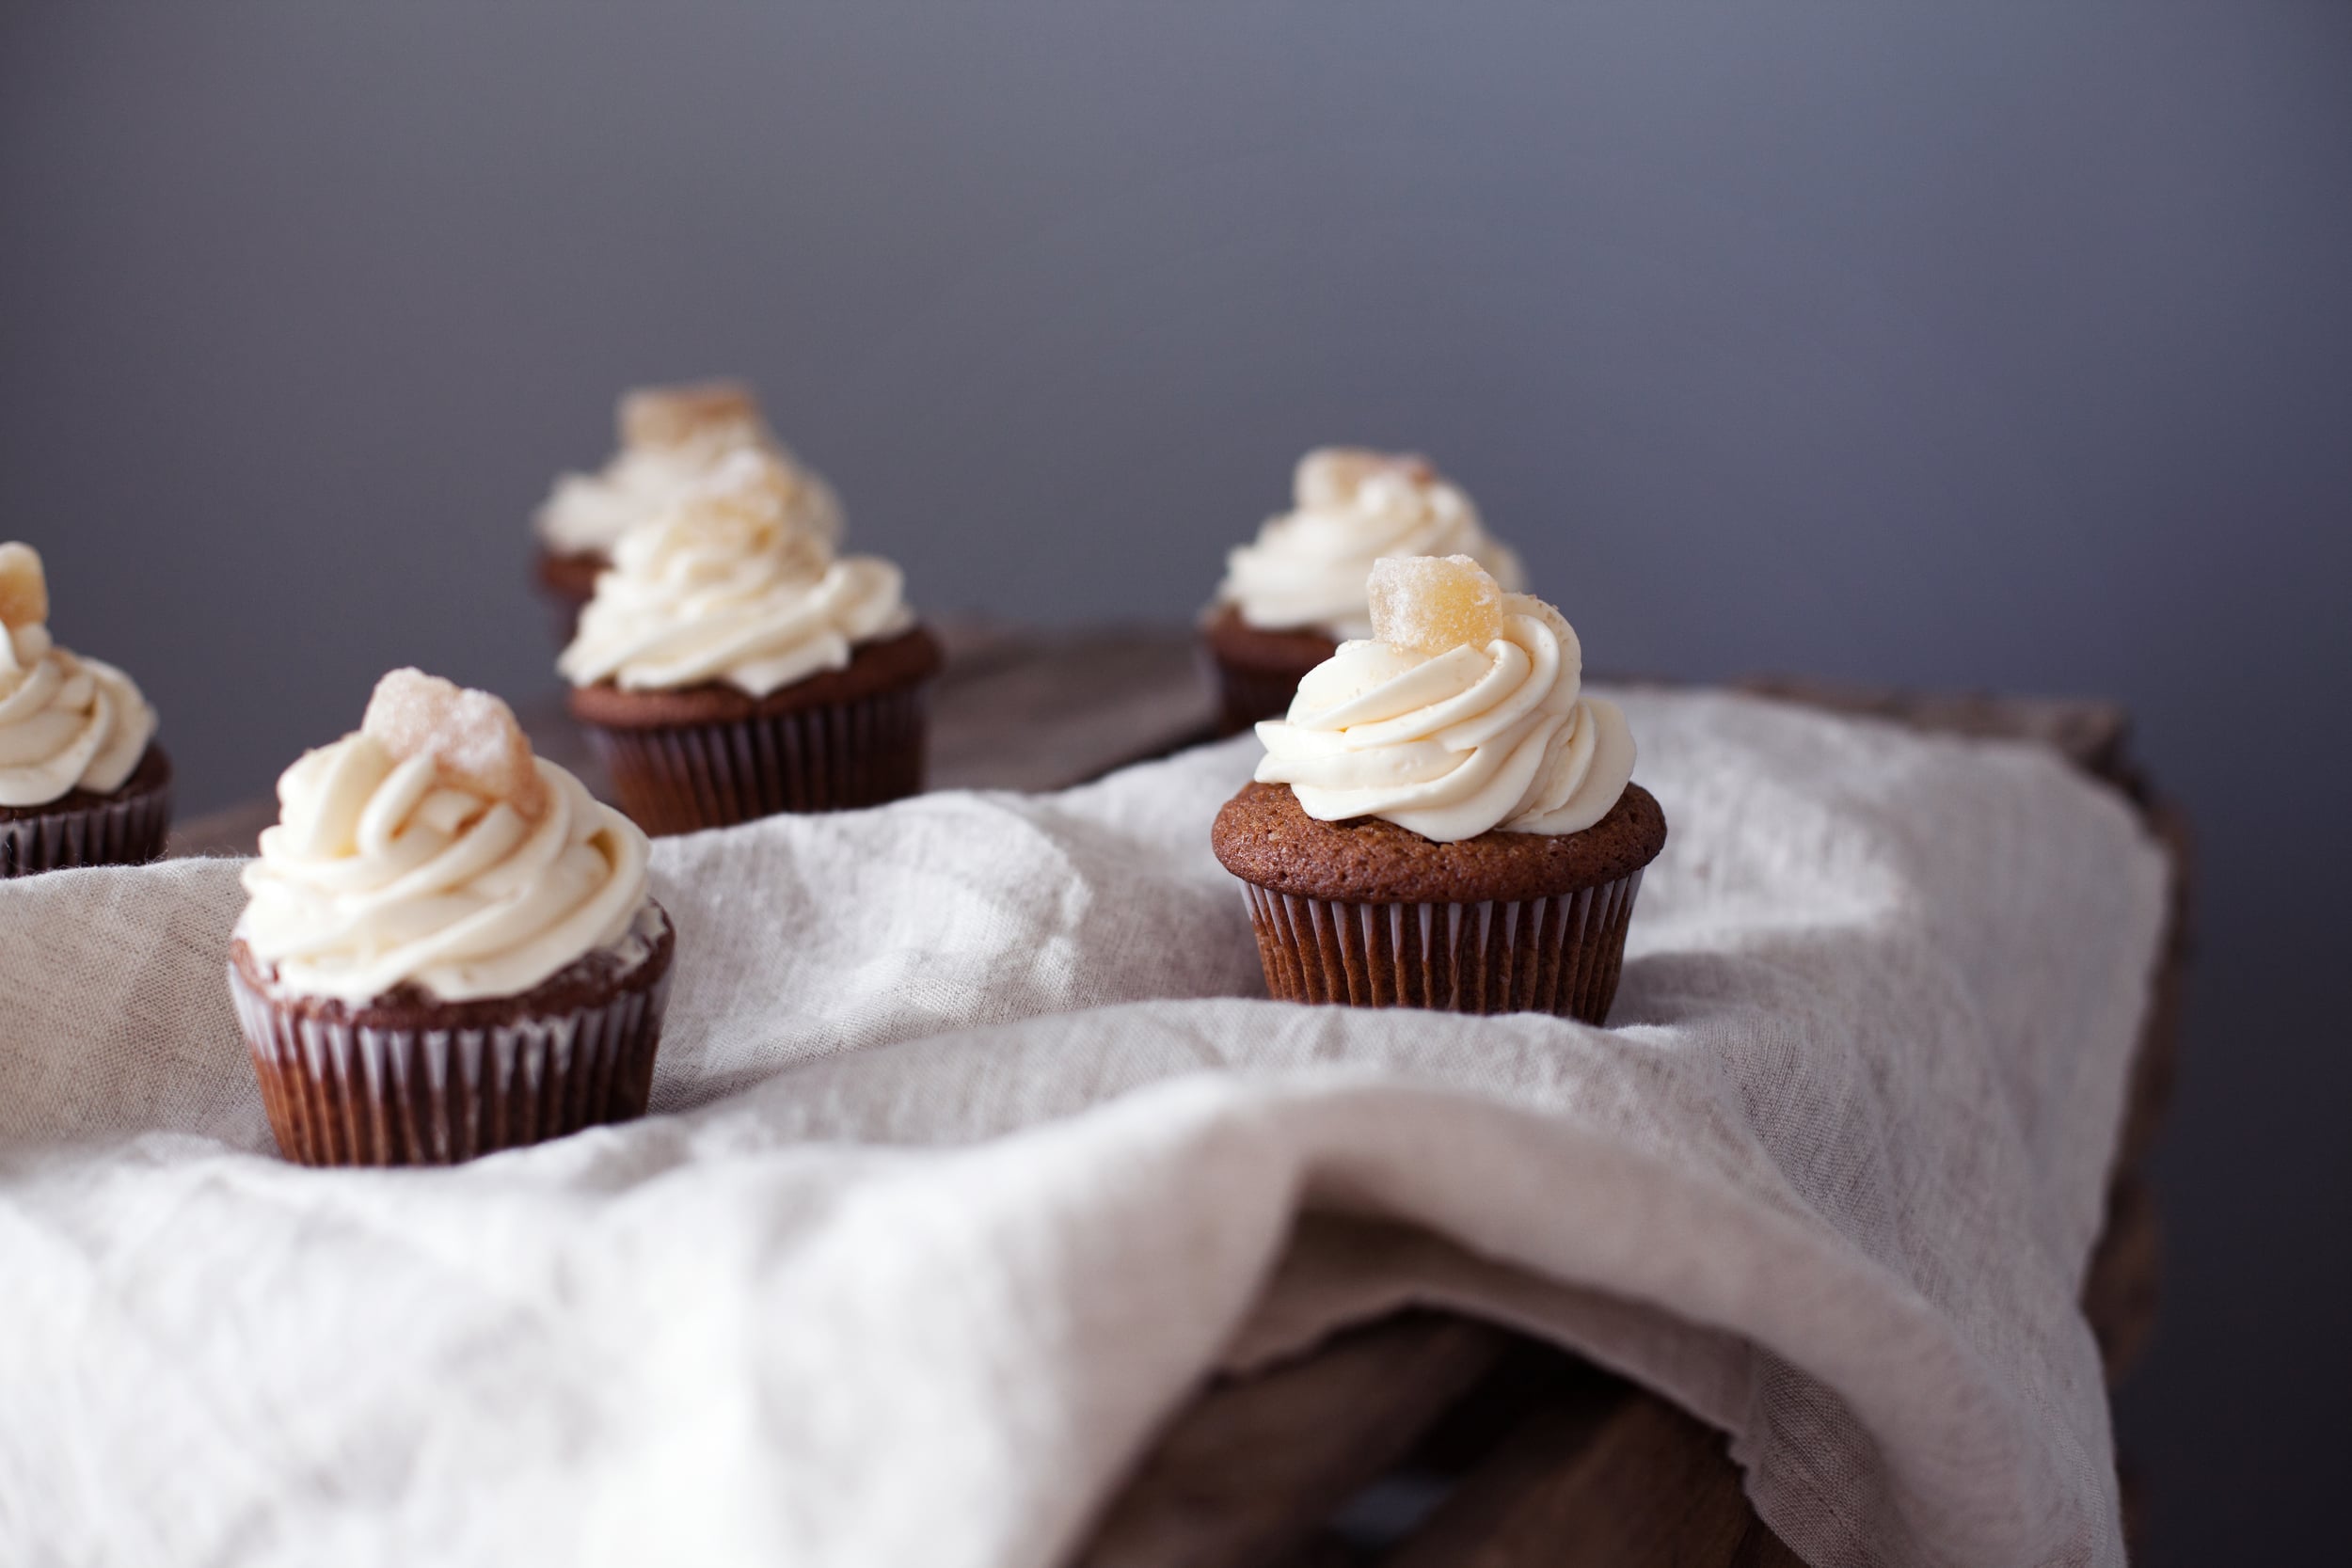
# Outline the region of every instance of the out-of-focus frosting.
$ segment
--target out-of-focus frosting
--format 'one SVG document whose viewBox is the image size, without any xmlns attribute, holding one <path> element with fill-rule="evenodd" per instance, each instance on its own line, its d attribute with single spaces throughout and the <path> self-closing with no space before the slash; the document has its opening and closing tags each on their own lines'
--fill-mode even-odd
<svg viewBox="0 0 2352 1568">
<path fill-rule="evenodd" d="M 251 900 L 236 930 L 258 959 L 275 965 L 278 983 L 295 992 L 365 1003 L 407 982 L 446 1002 L 524 993 L 593 951 L 643 948 L 649 841 L 623 814 L 597 802 L 568 771 L 533 755 L 503 702 L 408 670 L 384 677 L 359 731 L 304 755 L 278 781 L 281 821 L 260 835 L 260 855 L 242 875 Z"/>
<path fill-rule="evenodd" d="M 1636 751 L 1623 713 L 1606 699 L 1580 697 L 1581 647 L 1559 611 L 1529 594 L 1498 593 L 1487 578 L 1491 635 L 1439 650 L 1376 640 L 1350 641 L 1302 680 L 1286 720 L 1261 722 L 1256 730 L 1267 752 L 1255 772 L 1260 782 L 1288 784 L 1307 815 L 1325 822 L 1376 816 L 1437 842 L 1456 842 L 1492 830 L 1549 834 L 1576 832 L 1598 821 L 1617 801 L 1630 779 Z M 1386 562 L 1383 568 L 1423 565 L 1420 562 Z"/>
<path fill-rule="evenodd" d="M 625 690 L 668 689 L 722 682 L 759 698 L 816 673 L 848 665 L 854 645 L 902 632 L 913 625 L 898 568 L 876 557 L 835 557 L 832 537 L 806 526 L 776 484 L 777 464 L 764 453 L 737 451 L 669 510 L 623 535 L 557 667 L 580 687 L 609 681 Z"/>
<path fill-rule="evenodd" d="M 1467 555 L 1480 562 L 1507 592 L 1522 586 L 1522 571 L 1516 554 L 1486 533 L 1471 499 L 1420 458 L 1355 449 L 1327 448 L 1308 452 L 1295 468 L 1294 511 L 1268 519 L 1253 543 L 1232 549 L 1217 600 L 1236 606 L 1245 624 L 1265 629 L 1317 629 L 1340 640 L 1371 636 L 1364 584 L 1373 562 L 1387 557 Z"/>
<path fill-rule="evenodd" d="M 748 389 L 726 382 L 639 389 L 623 397 L 618 411 L 619 450 L 599 473 L 562 475 L 535 517 L 538 534 L 546 547 L 559 554 L 608 554 L 627 529 L 656 516 L 685 499 L 732 455 L 750 449 L 774 458 L 777 497 L 800 529 L 837 544 L 843 524 L 837 496 L 820 476 L 797 462 L 767 427 Z"/>
<path fill-rule="evenodd" d="M 46 627 L 47 601 L 45 577 L 40 556 L 26 545 L 0 544 L 0 807 L 34 807 L 53 802 L 78 787 L 101 794 L 118 790 L 135 770 L 157 727 L 157 716 L 128 675 L 109 665 L 75 655 L 55 644 Z"/>
</svg>

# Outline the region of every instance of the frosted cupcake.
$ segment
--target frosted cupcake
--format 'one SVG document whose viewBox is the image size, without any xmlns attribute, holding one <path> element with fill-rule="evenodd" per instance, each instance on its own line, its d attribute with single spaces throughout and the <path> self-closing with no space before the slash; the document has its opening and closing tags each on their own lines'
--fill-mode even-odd
<svg viewBox="0 0 2352 1568">
<path fill-rule="evenodd" d="M 82 866 L 145 863 L 162 855 L 169 828 L 171 767 L 164 751 L 152 742 L 158 718 L 131 679 L 119 670 L 56 646 L 46 626 L 49 606 L 44 568 L 38 553 L 22 543 L 0 544 L 0 878 Z"/>
<path fill-rule="evenodd" d="M 1602 1023 L 1613 998 L 1641 872 L 1662 849 L 1667 829 L 1656 800 L 1630 780 L 1636 749 L 1622 712 L 1611 702 L 1580 694 L 1581 647 L 1560 612 L 1530 595 L 1507 593 L 1474 560 L 1383 559 L 1369 572 L 1370 639 L 1347 641 L 1300 682 L 1286 719 L 1256 726 L 1266 752 L 1252 782 L 1219 812 L 1212 834 L 1217 859 L 1245 884 L 1269 990 L 1278 999 L 1483 1013 L 1534 1010 Z"/>
<path fill-rule="evenodd" d="M 665 834 L 736 824 L 767 815 L 865 807 L 920 792 L 923 781 L 928 686 L 944 663 L 940 647 L 905 605 L 899 569 L 878 557 L 837 555 L 833 532 L 809 525 L 787 467 L 770 453 L 739 451 L 660 515 L 622 536 L 558 668 L 573 687 L 569 704 L 608 769 L 620 802 L 649 833 Z"/>
<path fill-rule="evenodd" d="M 560 478 L 534 518 L 539 546 L 536 579 L 556 606 L 561 640 L 569 641 L 579 610 L 593 597 L 596 577 L 610 566 L 612 548 L 627 529 L 660 515 L 707 480 L 712 470 L 739 450 L 761 451 L 774 459 L 798 525 L 836 543 L 840 532 L 839 502 L 822 478 L 797 463 L 767 425 L 750 388 L 735 382 L 715 381 L 634 389 L 621 397 L 617 411 L 619 448 L 600 471 L 566 474 Z"/>
<path fill-rule="evenodd" d="M 301 758 L 278 782 L 281 816 L 243 875 L 250 901 L 233 934 L 228 977 L 278 1145 L 289 1158 L 310 1165 L 449 1164 L 641 1115 L 647 1101 L 675 942 L 668 917 L 647 892 L 648 840 L 625 816 L 596 801 L 569 772 L 536 757 L 503 702 L 409 669 L 379 682 L 359 731 Z"/>
<path fill-rule="evenodd" d="M 1521 566 L 1513 552 L 1487 535 L 1470 499 L 1419 456 L 1327 447 L 1307 453 L 1295 470 L 1295 510 L 1266 521 L 1253 543 L 1232 549 L 1216 601 L 1203 617 L 1202 639 L 1217 678 L 1223 727 L 1232 734 L 1285 712 L 1301 677 L 1335 653 L 1339 641 L 1371 634 L 1364 585 L 1374 561 L 1386 557 L 1467 555 L 1480 562 L 1507 592 L 1521 587 Z"/>
</svg>

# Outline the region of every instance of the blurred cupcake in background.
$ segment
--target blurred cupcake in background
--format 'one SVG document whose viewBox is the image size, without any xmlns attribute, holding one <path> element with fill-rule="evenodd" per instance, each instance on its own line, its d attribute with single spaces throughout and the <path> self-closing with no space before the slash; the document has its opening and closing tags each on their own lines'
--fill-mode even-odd
<svg viewBox="0 0 2352 1568">
<path fill-rule="evenodd" d="M 1581 692 L 1580 641 L 1559 610 L 1531 595 L 1506 593 L 1476 561 L 1459 557 L 1382 559 L 1368 576 L 1372 638 L 1348 641 L 1300 682 L 1286 718 L 1257 725 L 1265 752 L 1251 783 L 1221 809 L 1211 832 L 1215 854 L 1245 886 L 1269 992 L 1275 999 L 1481 1013 L 1540 1011 L 1601 1024 L 1613 1003 L 1642 871 L 1664 847 L 1667 825 L 1656 800 L 1631 780 L 1636 746 L 1617 705 Z"/>
<path fill-rule="evenodd" d="M 1293 511 L 1266 520 L 1253 542 L 1232 550 L 1226 575 L 1202 623 L 1202 639 L 1218 685 L 1222 729 L 1229 735 L 1284 713 L 1302 676 L 1332 656 L 1341 641 L 1371 635 L 1365 581 L 1374 561 L 1388 557 L 1465 555 L 1478 561 L 1507 593 L 1522 587 L 1522 570 L 1515 553 L 1487 535 L 1470 499 L 1419 456 L 1349 448 L 1323 448 L 1306 453 L 1295 469 Z"/>
<path fill-rule="evenodd" d="M 242 875 L 251 899 L 234 931 L 227 977 L 278 1144 L 288 1158 L 309 1164 L 385 1165 L 453 1163 L 641 1115 L 647 1103 L 675 942 L 668 916 L 648 894 L 646 835 L 563 768 L 536 757 L 504 702 L 409 669 L 384 676 L 357 732 L 303 756 L 279 780 L 280 816 Z"/>
<path fill-rule="evenodd" d="M 803 501 L 803 479 L 773 452 L 740 448 L 651 520 L 633 526 L 620 539 L 558 667 L 573 687 L 569 705 L 608 770 L 620 804 L 651 834 L 728 826 L 772 814 L 866 807 L 919 792 L 923 785 L 929 683 L 943 666 L 942 649 L 904 603 L 900 570 L 878 557 L 837 555 L 838 512 L 829 506 L 820 519 Z"/>
<path fill-rule="evenodd" d="M 713 469 L 739 450 L 758 451 L 777 460 L 788 505 L 803 527 L 835 543 L 840 533 L 838 500 L 821 477 L 799 465 L 769 428 L 750 388 L 733 381 L 712 381 L 633 389 L 621 397 L 617 412 L 619 449 L 598 473 L 562 475 L 535 516 L 538 584 L 555 605 L 560 641 L 568 641 L 579 611 L 593 595 L 596 576 L 610 565 L 612 548 L 628 528 L 660 515 L 707 479 Z"/>
<path fill-rule="evenodd" d="M 169 828 L 171 767 L 164 751 L 153 742 L 158 717 L 129 676 L 111 666 L 56 646 L 47 628 L 49 604 L 44 564 L 33 547 L 14 542 L 0 545 L 0 879 L 94 864 L 142 864 L 162 855 Z"/>
</svg>

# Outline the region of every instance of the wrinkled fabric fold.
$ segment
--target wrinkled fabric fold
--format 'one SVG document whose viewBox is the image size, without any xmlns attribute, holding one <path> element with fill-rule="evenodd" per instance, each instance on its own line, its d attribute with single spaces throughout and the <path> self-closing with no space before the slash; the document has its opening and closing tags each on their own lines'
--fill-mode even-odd
<svg viewBox="0 0 2352 1568">
<path fill-rule="evenodd" d="M 1758 1511 L 1809 1561 L 2121 1564 L 2108 1417 L 2096 1348 L 2077 1308 L 2163 914 L 2164 863 L 2123 804 L 2037 749 L 1934 739 L 1743 698 L 1622 694 L 1675 837 L 1645 876 L 1608 1030 L 1551 1018 L 1300 1006 L 1267 1001 L 1247 909 L 1206 845 L 1209 818 L 1249 775 L 1254 741 L 1205 749 L 1052 797 L 949 792 L 837 816 L 787 816 L 656 845 L 652 890 L 677 922 L 679 951 L 648 1117 L 439 1172 L 312 1172 L 278 1160 L 219 971 L 239 898 L 234 863 L 178 863 L 0 885 L 0 1274 L 11 1286 L 0 1348 L 0 1559 L 229 1563 L 809 1562 L 992 1568 L 1063 1562 L 1140 1449 L 1215 1366 L 1295 1353 L 1338 1324 L 1415 1293 L 1549 1335 L 1662 1390 L 1728 1433 Z M 1402 1242 L 1334 1244 L 1334 1214 Z"/>
</svg>

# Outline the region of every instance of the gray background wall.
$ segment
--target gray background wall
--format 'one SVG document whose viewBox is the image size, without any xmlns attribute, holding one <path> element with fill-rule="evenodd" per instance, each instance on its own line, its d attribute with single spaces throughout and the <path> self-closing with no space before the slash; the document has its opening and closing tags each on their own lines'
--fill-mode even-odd
<svg viewBox="0 0 2352 1568">
<path fill-rule="evenodd" d="M 1772 669 L 1882 681 L 2116 694 L 2135 708 L 2148 757 L 2202 827 L 2204 945 L 2191 1055 L 2164 1166 L 2174 1248 L 2163 1343 L 2121 1406 L 2123 1439 L 2152 1488 L 2159 1562 L 2277 1560 L 2346 1466 L 2347 1044 L 2328 972 L 2344 943 L 2352 418 L 2352 8 L 2248 3 L 1463 7 L 645 7 L 641 14 L 408 2 L 397 7 L 16 5 L 0 13 L 0 530 L 46 550 L 62 636 L 136 673 L 163 711 L 192 810 L 260 794 L 295 752 L 350 727 L 375 673 L 410 660 L 515 694 L 551 684 L 544 626 L 523 589 L 526 516 L 554 468 L 596 461 L 622 385 L 725 370 L 756 379 L 782 431 L 847 494 L 854 540 L 904 562 L 919 603 L 1048 622 L 1187 615 L 1309 443 L 1339 439 L 1421 447 L 1463 480 L 1606 665 L 1697 678 Z"/>
</svg>

